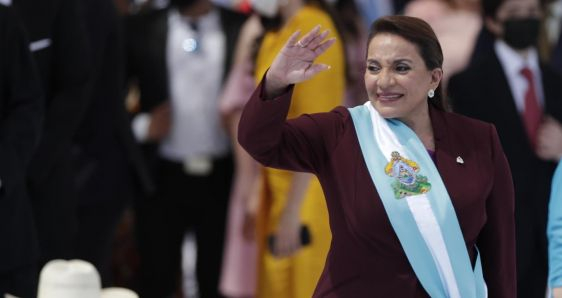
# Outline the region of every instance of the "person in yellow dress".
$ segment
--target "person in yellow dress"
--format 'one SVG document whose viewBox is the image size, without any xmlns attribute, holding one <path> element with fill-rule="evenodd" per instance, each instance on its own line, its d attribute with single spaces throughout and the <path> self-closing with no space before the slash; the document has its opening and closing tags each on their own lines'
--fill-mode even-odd
<svg viewBox="0 0 562 298">
<path fill-rule="evenodd" d="M 268 168 L 262 170 L 263 179 L 261 205 L 257 215 L 258 263 L 258 280 L 257 297 L 270 298 L 310 298 L 324 266 L 331 239 L 326 203 L 318 180 L 312 174 L 298 173 Z M 323 55 L 318 58 L 318 62 L 332 66 L 330 70 L 319 74 L 312 80 L 299 84 L 295 87 L 288 117 L 293 118 L 306 113 L 326 112 L 343 103 L 345 88 L 345 55 L 342 42 L 334 21 L 323 2 L 315 0 L 288 0 L 277 8 L 281 22 L 280 27 L 275 30 L 268 30 L 264 36 L 257 55 L 255 76 L 256 82 L 260 81 L 275 57 L 292 33 L 298 30 L 304 33 L 319 25 L 330 32 L 330 37 L 336 37 L 336 43 Z M 304 246 L 300 244 L 300 225 L 306 225 L 310 233 L 311 243 Z M 267 244 L 267 237 L 275 236 L 274 246 L 270 248 Z"/>
</svg>

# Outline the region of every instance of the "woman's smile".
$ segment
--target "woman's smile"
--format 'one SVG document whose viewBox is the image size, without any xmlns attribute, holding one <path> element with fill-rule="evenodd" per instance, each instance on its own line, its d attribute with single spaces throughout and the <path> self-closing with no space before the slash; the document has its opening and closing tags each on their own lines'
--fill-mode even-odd
<svg viewBox="0 0 562 298">
<path fill-rule="evenodd" d="M 384 103 L 388 103 L 395 102 L 402 98 L 403 98 L 404 94 L 403 93 L 391 92 L 377 92 L 376 95 L 376 100 L 380 101 Z"/>
</svg>

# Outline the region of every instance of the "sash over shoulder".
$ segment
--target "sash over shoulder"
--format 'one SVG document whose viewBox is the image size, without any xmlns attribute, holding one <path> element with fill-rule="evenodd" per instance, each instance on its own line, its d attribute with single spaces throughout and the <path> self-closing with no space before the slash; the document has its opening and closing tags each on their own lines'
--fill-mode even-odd
<svg viewBox="0 0 562 298">
<path fill-rule="evenodd" d="M 473 271 L 467 249 L 457 217 L 446 188 L 436 167 L 427 151 L 415 133 L 403 123 L 394 119 L 383 119 L 368 100 L 364 105 L 349 109 L 357 134 L 360 146 L 365 162 L 392 226 L 420 283 L 429 295 L 434 298 L 456 297 L 481 298 L 487 297 L 487 289 L 483 276 L 479 254 Z"/>
</svg>

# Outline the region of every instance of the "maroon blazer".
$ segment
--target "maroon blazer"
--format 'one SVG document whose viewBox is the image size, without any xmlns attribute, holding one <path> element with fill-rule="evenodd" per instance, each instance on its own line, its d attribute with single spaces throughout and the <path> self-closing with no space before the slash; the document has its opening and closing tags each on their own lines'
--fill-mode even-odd
<svg viewBox="0 0 562 298">
<path fill-rule="evenodd" d="M 412 269 L 391 225 L 364 161 L 351 116 L 346 108 L 338 107 L 330 112 L 302 116 L 286 121 L 292 90 L 273 100 L 264 100 L 261 94 L 261 83 L 245 107 L 239 126 L 239 142 L 254 158 L 266 166 L 289 170 L 315 173 L 321 183 L 327 202 L 332 239 L 324 270 L 316 287 L 314 297 L 340 297 L 344 298 L 381 297 L 428 297 Z M 451 197 L 471 259 L 475 261 L 475 245 L 480 250 L 484 274 L 490 297 L 516 298 L 515 242 L 514 229 L 514 196 L 510 170 L 493 125 L 455 114 L 431 108 L 430 114 L 434 132 L 436 149 L 434 160 Z M 456 163 L 458 155 L 463 158 L 464 164 Z"/>
</svg>

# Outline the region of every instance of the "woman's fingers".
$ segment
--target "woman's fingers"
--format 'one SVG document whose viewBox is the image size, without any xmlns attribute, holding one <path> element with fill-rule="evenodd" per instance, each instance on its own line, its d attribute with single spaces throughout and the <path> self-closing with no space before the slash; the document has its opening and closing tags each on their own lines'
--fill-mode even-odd
<svg viewBox="0 0 562 298">
<path fill-rule="evenodd" d="M 289 48 L 294 46 L 297 42 L 298 38 L 300 35 L 301 31 L 299 30 L 297 30 L 291 35 L 285 44 L 285 48 Z"/>
<path fill-rule="evenodd" d="M 318 56 L 325 52 L 328 48 L 334 44 L 336 40 L 335 38 L 331 38 L 322 43 L 317 47 L 314 50 L 315 55 Z"/>
<path fill-rule="evenodd" d="M 317 74 L 323 71 L 330 69 L 330 66 L 325 64 L 312 64 L 305 72 L 305 76 L 308 78 L 312 77 Z"/>
<path fill-rule="evenodd" d="M 293 45 L 296 45 L 300 47 L 307 47 L 318 34 L 320 31 L 320 25 L 316 25 L 312 30 L 307 33 L 295 44 Z"/>
<path fill-rule="evenodd" d="M 321 33 L 322 34 L 317 34 L 306 46 L 308 49 L 315 50 L 322 41 L 328 36 L 329 32 L 329 30 L 326 30 Z"/>
<path fill-rule="evenodd" d="M 320 72 L 330 68 L 326 65 L 317 65 L 313 62 L 319 55 L 323 53 L 335 42 L 334 38 L 325 40 L 329 34 L 329 30 L 320 31 L 321 27 L 318 25 L 311 30 L 299 39 L 301 32 L 300 30 L 295 31 L 288 39 L 284 47 L 274 60 L 267 74 L 267 78 L 265 88 L 267 98 L 277 96 L 290 84 L 299 83 L 310 78 Z"/>
</svg>

